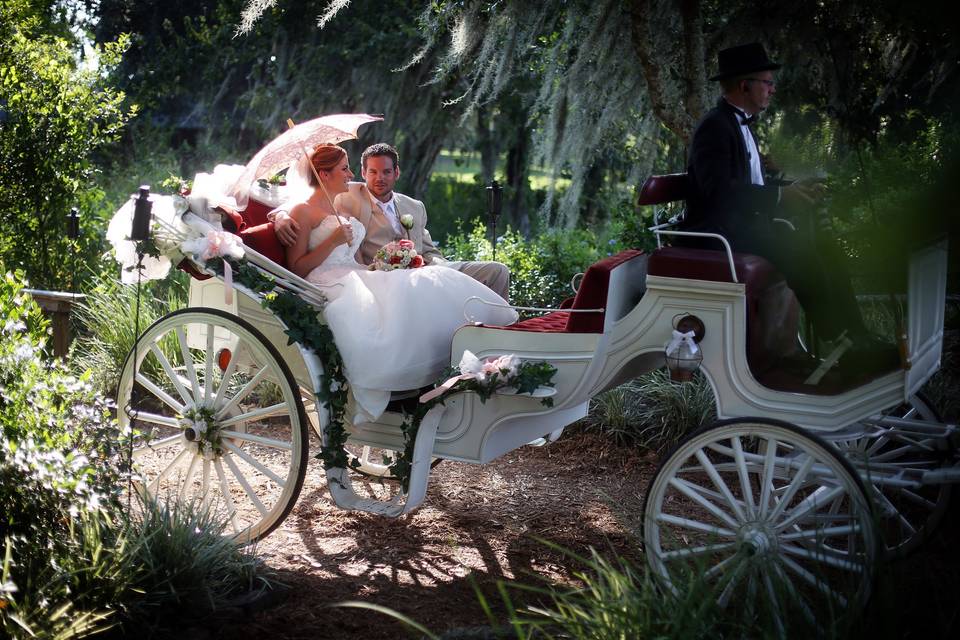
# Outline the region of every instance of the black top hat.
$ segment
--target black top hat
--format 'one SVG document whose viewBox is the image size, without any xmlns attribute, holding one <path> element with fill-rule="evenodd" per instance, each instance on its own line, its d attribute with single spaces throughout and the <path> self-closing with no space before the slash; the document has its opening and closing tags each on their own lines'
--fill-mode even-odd
<svg viewBox="0 0 960 640">
<path fill-rule="evenodd" d="M 754 42 L 725 49 L 718 52 L 718 61 L 719 73 L 708 79 L 714 81 L 754 72 L 779 69 L 781 65 L 770 60 L 763 46 L 759 43 Z"/>
</svg>

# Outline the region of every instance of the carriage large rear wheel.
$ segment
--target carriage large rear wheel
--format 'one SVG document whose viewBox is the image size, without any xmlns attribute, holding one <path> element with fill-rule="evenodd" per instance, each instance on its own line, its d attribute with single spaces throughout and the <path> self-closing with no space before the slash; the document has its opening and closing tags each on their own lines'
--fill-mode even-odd
<svg viewBox="0 0 960 640">
<path fill-rule="evenodd" d="M 644 544 L 650 568 L 673 591 L 699 577 L 707 579 L 722 607 L 737 606 L 752 619 L 761 619 L 782 632 L 808 626 L 813 634 L 820 633 L 837 613 L 864 605 L 870 594 L 878 548 L 870 503 L 859 475 L 833 446 L 795 426 L 774 420 L 748 418 L 722 421 L 687 436 L 662 463 L 650 485 L 644 508 Z"/>
<path fill-rule="evenodd" d="M 171 313 L 149 326 L 126 359 L 118 390 L 118 414 L 121 425 L 133 427 L 132 458 L 135 488 L 140 494 L 167 504 L 177 503 L 202 510 L 224 523 L 224 533 L 244 544 L 262 538 L 279 525 L 293 507 L 303 485 L 308 451 L 307 421 L 298 386 L 274 345 L 247 321 L 219 310 L 190 308 Z"/>
</svg>

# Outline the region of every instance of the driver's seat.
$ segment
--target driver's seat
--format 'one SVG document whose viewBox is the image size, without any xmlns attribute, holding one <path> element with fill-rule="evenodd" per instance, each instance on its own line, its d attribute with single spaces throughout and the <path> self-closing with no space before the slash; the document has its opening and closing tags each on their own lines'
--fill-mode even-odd
<svg viewBox="0 0 960 640">
<path fill-rule="evenodd" d="M 758 377 L 775 366 L 779 360 L 790 355 L 796 350 L 800 308 L 797 299 L 783 277 L 769 261 L 756 255 L 733 253 L 737 281 L 745 284 L 747 331 L 747 360 L 754 376 Z M 648 262 L 648 275 L 715 281 L 732 281 L 727 255 L 718 244 L 718 250 L 697 249 L 681 247 L 661 247 L 653 252 Z M 649 176 L 638 194 L 638 204 L 648 206 L 662 205 L 685 200 L 690 190 L 687 173 Z M 671 222 L 681 216 L 681 213 L 672 217 Z"/>
</svg>

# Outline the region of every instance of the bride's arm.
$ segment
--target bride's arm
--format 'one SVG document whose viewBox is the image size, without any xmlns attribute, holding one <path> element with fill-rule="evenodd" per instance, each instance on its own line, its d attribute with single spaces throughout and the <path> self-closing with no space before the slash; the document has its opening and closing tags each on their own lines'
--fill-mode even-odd
<svg viewBox="0 0 960 640">
<path fill-rule="evenodd" d="M 287 265 L 290 270 L 302 277 L 306 277 L 313 269 L 322 264 L 339 244 L 349 243 L 352 230 L 348 225 L 338 225 L 329 236 L 320 243 L 312 250 L 308 250 L 309 237 L 312 230 L 309 210 L 304 205 L 299 205 L 290 212 L 290 216 L 299 224 L 300 231 L 298 232 L 296 242 L 286 250 Z"/>
</svg>

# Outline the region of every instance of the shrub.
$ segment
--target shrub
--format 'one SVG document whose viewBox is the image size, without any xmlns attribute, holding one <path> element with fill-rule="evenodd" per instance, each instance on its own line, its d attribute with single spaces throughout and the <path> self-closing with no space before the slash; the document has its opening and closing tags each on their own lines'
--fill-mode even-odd
<svg viewBox="0 0 960 640">
<path fill-rule="evenodd" d="M 640 446 L 661 453 L 675 444 L 687 433 L 713 420 L 716 416 L 715 401 L 712 389 L 704 376 L 698 372 L 690 383 L 678 383 L 671 381 L 667 369 L 659 369 L 597 396 L 591 401 L 591 412 L 588 420 L 593 427 L 610 436 L 619 444 Z"/>
</svg>

